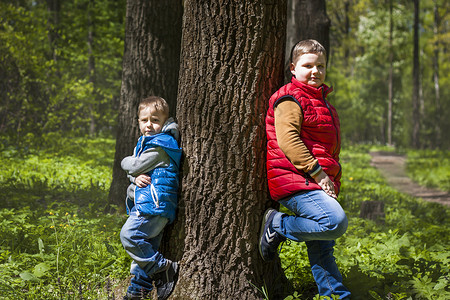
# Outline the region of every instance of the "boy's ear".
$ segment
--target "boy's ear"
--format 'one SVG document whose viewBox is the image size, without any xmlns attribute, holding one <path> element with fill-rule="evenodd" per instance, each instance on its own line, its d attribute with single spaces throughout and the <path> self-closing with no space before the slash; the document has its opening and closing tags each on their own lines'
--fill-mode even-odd
<svg viewBox="0 0 450 300">
<path fill-rule="evenodd" d="M 293 76 L 294 75 L 295 77 L 295 67 L 294 63 L 291 63 L 290 66 L 290 70 Z"/>
</svg>

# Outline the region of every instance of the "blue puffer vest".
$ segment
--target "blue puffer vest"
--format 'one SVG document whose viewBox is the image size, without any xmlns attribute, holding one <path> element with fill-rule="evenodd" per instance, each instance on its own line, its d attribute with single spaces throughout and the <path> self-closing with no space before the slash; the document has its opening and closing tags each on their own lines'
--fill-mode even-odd
<svg viewBox="0 0 450 300">
<path fill-rule="evenodd" d="M 182 152 L 178 145 L 177 141 L 170 134 L 164 133 L 160 133 L 152 136 L 141 136 L 138 141 L 135 152 L 135 156 L 138 157 L 144 151 L 149 148 L 160 147 L 167 153 L 170 159 L 170 164 L 168 167 L 156 168 L 147 173 L 151 178 L 151 184 L 144 188 L 136 187 L 134 196 L 136 208 L 140 215 L 159 215 L 169 219 L 169 223 L 172 223 L 175 218 L 176 209 L 178 201 L 177 196 L 179 184 L 179 169 Z"/>
</svg>

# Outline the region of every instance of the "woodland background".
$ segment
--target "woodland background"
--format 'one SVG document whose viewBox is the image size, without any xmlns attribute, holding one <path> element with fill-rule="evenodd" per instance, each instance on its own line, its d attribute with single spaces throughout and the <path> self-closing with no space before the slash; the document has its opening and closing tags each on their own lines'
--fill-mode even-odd
<svg viewBox="0 0 450 300">
<path fill-rule="evenodd" d="M 140 77 L 124 73 L 126 41 L 126 9 L 137 19 L 147 21 L 139 12 L 145 7 L 151 16 L 156 11 L 164 19 L 174 17 L 175 11 L 165 9 L 178 3 L 177 17 L 181 17 L 180 1 L 74 0 L 4 1 L 0 2 L 0 162 L 3 166 L 0 172 L 0 299 L 110 299 L 120 296 L 127 284 L 129 259 L 122 248 L 117 235 L 127 216 L 116 212 L 122 209 L 121 201 L 110 201 L 116 137 L 125 134 L 118 117 L 123 116 L 121 85 L 142 92 L 145 84 L 132 82 Z M 449 3 L 443 0 L 413 1 L 337 0 L 324 1 L 330 23 L 327 83 L 335 88 L 329 99 L 340 114 L 343 148 L 341 156 L 344 173 L 340 202 L 348 214 L 350 227 L 336 245 L 336 257 L 346 285 L 351 289 L 354 299 L 449 299 L 449 228 L 448 207 L 415 199 L 393 190 L 370 164 L 369 150 L 374 148 L 408 154 L 408 173 L 418 182 L 449 191 L 449 105 L 448 85 Z M 240 106 L 229 116 L 221 114 L 228 125 L 209 128 L 209 133 L 184 138 L 184 149 L 196 153 L 187 158 L 208 162 L 205 168 L 201 163 L 184 165 L 184 187 L 192 182 L 193 190 L 183 189 L 178 222 L 168 235 L 182 246 L 162 249 L 184 258 L 182 285 L 175 293 L 176 298 L 233 299 L 244 294 L 250 298 L 280 299 L 279 285 L 273 284 L 281 277 L 287 280 L 290 294 L 286 299 L 311 299 L 316 292 L 307 261 L 304 245 L 294 243 L 283 248 L 280 261 L 268 266 L 260 262 L 255 243 L 261 214 L 269 204 L 265 197 L 261 150 L 264 145 L 258 120 L 239 117 L 254 109 L 239 101 Z M 384 201 L 385 215 L 381 221 L 359 218 L 361 202 L 374 200 Z M 264 9 L 266 21 L 282 19 L 279 1 L 251 1 L 248 9 Z M 240 7 L 234 2 L 208 1 L 217 7 L 227 8 L 239 18 Z M 214 103 L 214 98 L 205 92 L 205 109 L 226 108 Z M 184 1 L 190 4 L 189 17 L 195 20 L 198 1 Z M 196 89 L 186 76 L 180 79 L 182 89 Z M 288 24 L 295 1 L 287 1 Z M 187 100 L 182 98 L 177 107 L 194 108 Z M 231 67 L 240 65 L 235 56 L 229 58 Z M 208 201 L 199 214 L 194 205 Z M 136 37 L 146 31 L 130 27 Z M 268 41 L 257 36 L 257 48 Z M 232 150 L 227 148 L 228 136 L 235 145 Z M 200 88 L 215 87 L 212 80 Z M 266 36 L 275 37 L 272 25 Z M 230 202 L 228 198 L 236 196 L 242 201 Z M 183 114 L 177 116 L 181 122 L 188 118 Z M 286 53 L 290 50 L 288 29 Z M 276 281 L 265 281 L 267 273 Z M 245 148 L 247 141 L 254 142 L 251 148 Z M 168 97 L 173 109 L 176 99 Z M 142 49 L 137 47 L 132 50 L 140 55 Z M 256 111 L 263 109 L 261 100 Z M 231 240 L 224 235 L 233 232 Z M 205 192 L 196 194 L 197 187 Z"/>
<path fill-rule="evenodd" d="M 1 102 L 0 107 L 0 133 L 14 143 L 51 134 L 55 132 L 77 136 L 114 136 L 116 127 L 119 104 L 124 36 L 125 1 L 92 0 L 60 1 L 12 1 L 2 0 L 1 4 L 0 59 Z M 389 1 L 349 0 L 326 1 L 328 16 L 331 22 L 327 84 L 334 86 L 335 92 L 330 99 L 339 111 L 342 124 L 343 142 L 348 143 L 389 143 L 399 147 L 440 148 L 447 149 L 450 142 L 449 130 L 450 122 L 445 116 L 449 109 L 449 91 L 445 88 L 449 83 L 449 3 L 443 0 L 420 1 L 418 40 L 419 66 L 418 106 L 413 102 L 414 28 L 414 1 L 392 1 L 392 12 Z M 388 94 L 390 67 L 392 67 L 392 95 Z M 412 135 L 415 123 L 419 126 L 417 135 Z M 389 109 L 389 98 L 393 100 Z"/>
</svg>

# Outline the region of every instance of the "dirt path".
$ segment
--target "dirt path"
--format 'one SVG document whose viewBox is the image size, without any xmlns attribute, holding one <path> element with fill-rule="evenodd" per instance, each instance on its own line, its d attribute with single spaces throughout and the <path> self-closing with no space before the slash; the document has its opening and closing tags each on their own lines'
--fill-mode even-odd
<svg viewBox="0 0 450 300">
<path fill-rule="evenodd" d="M 435 189 L 423 187 L 413 181 L 406 175 L 405 168 L 405 163 L 406 159 L 404 156 L 393 153 L 379 151 L 381 152 L 370 152 L 372 158 L 371 165 L 379 169 L 391 186 L 402 192 L 427 201 L 440 203 L 444 205 L 450 205 L 450 193 Z"/>
</svg>

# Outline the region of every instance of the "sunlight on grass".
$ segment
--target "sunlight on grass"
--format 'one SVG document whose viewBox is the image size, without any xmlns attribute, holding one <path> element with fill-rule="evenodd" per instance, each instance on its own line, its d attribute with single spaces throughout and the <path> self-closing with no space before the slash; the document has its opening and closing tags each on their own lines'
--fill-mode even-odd
<svg viewBox="0 0 450 300">
<path fill-rule="evenodd" d="M 107 198 L 114 152 L 114 141 L 106 139 L 92 139 L 61 138 L 47 144 L 26 149 L 1 143 L 0 159 L 3 167 L 0 172 L 0 191 L 2 195 L 0 215 L 0 295 L 5 299 L 16 299 L 19 294 L 25 299 L 111 299 L 115 287 L 128 277 L 130 259 L 123 250 L 119 237 L 120 229 L 127 216 L 102 213 L 108 205 Z M 448 283 L 449 273 L 449 227 L 448 209 L 436 204 L 418 201 L 389 187 L 381 175 L 371 165 L 367 147 L 353 147 L 342 153 L 343 174 L 342 192 L 339 199 L 349 218 L 349 228 L 346 234 L 337 240 L 335 255 L 345 283 L 353 293 L 353 299 L 449 299 Z M 304 243 L 293 243 L 284 245 L 280 255 L 285 273 L 296 290 L 289 299 L 319 299 L 311 273 Z M 362 202 L 367 200 L 379 200 L 385 203 L 385 224 L 379 224 L 359 218 L 359 210 Z"/>
<path fill-rule="evenodd" d="M 450 232 L 449 231 L 448 208 L 434 203 L 426 203 L 400 193 L 388 186 L 383 178 L 370 164 L 370 158 L 365 149 L 352 148 L 342 153 L 343 175 L 342 192 L 339 199 L 349 218 L 349 227 L 346 234 L 337 240 L 335 254 L 339 268 L 343 275 L 345 284 L 353 294 L 353 299 L 450 299 L 448 287 L 450 258 L 448 254 Z M 293 242 L 289 245 L 284 245 L 280 256 L 286 275 L 301 295 L 298 299 L 306 299 L 312 296 L 307 292 L 314 283 L 309 266 L 305 244 Z M 377 224 L 372 221 L 359 218 L 360 203 L 367 200 L 379 200 L 385 202 L 386 224 Z"/>
</svg>

